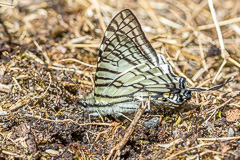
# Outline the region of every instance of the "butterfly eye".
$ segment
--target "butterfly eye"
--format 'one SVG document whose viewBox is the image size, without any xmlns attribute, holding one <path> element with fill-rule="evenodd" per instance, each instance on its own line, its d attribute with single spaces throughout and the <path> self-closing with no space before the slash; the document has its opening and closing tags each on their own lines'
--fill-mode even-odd
<svg viewBox="0 0 240 160">
<path fill-rule="evenodd" d="M 184 92 L 184 95 L 188 101 L 189 100 L 191 99 L 191 91 L 188 91 L 188 90 Z"/>
<path fill-rule="evenodd" d="M 84 101 L 80 101 L 78 103 L 83 107 L 85 108 L 89 105 Z"/>
<path fill-rule="evenodd" d="M 179 103 L 179 104 L 184 102 L 184 100 L 182 96 L 183 95 L 178 95 L 177 99 L 177 103 Z"/>
</svg>

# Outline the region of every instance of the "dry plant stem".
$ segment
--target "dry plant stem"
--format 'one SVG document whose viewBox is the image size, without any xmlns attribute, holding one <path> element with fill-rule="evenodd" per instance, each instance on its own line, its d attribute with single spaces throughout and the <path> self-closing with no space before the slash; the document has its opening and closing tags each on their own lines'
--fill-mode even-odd
<svg viewBox="0 0 240 160">
<path fill-rule="evenodd" d="M 149 104 L 149 101 L 144 104 L 142 101 L 141 106 L 138 110 L 133 120 L 128 128 L 127 132 L 126 133 L 120 143 L 116 145 L 113 149 L 111 149 L 110 153 L 107 158 L 107 160 L 110 160 L 114 153 L 116 152 L 116 153 L 120 152 L 121 149 L 125 146 L 128 141 L 129 138 L 132 134 L 134 130 L 136 125 L 137 125 L 137 123 L 146 109 Z M 113 156 L 116 157 L 116 156 L 117 155 Z"/>
<path fill-rule="evenodd" d="M 100 44 L 76 44 L 68 43 L 64 45 L 66 47 L 73 48 L 77 47 L 75 48 L 99 48 Z"/>
<path fill-rule="evenodd" d="M 30 98 L 29 100 L 26 96 L 21 99 L 23 100 L 19 100 L 16 104 L 12 105 L 9 109 L 11 111 L 13 111 L 29 103 L 30 102 Z"/>
<path fill-rule="evenodd" d="M 229 99 L 224 103 L 217 107 L 207 112 L 208 115 L 209 113 L 213 112 L 203 124 L 206 124 L 209 120 L 216 112 L 218 109 L 224 106 L 232 101 L 235 97 L 239 96 L 239 94 L 240 92 L 238 93 L 234 96 Z"/>
<path fill-rule="evenodd" d="M 26 97 L 21 99 L 23 100 L 19 102 L 18 102 L 14 105 L 9 108 L 9 110 L 10 110 L 12 111 L 17 109 L 23 106 L 24 105 L 29 103 L 32 98 L 32 97 Z M 49 90 L 51 83 L 52 85 L 52 81 L 51 76 L 49 71 L 47 74 L 49 77 L 49 84 L 46 90 L 40 95 L 36 97 L 33 97 L 35 99 L 40 99 L 44 97 L 47 93 L 48 89 Z M 23 90 L 22 89 L 15 78 L 13 77 L 12 77 L 16 84 L 17 82 L 19 89 L 19 90 Z"/>
<path fill-rule="evenodd" d="M 182 139 L 184 138 L 181 138 L 174 140 L 171 142 L 167 144 L 158 144 L 156 145 L 157 147 L 168 148 L 172 147 L 173 145 L 177 145 L 185 140 Z"/>
<path fill-rule="evenodd" d="M 235 95 L 229 99 L 224 103 L 217 107 L 212 110 L 208 111 L 207 114 L 211 113 L 214 109 L 215 110 L 219 109 L 230 102 L 231 101 L 236 97 L 240 95 L 240 92 L 237 92 L 239 93 L 235 93 L 237 94 Z"/>
<path fill-rule="evenodd" d="M 78 74 L 83 74 L 88 77 L 92 76 L 88 73 L 90 72 L 86 72 L 74 69 L 70 68 L 65 68 L 53 66 L 49 66 L 49 68 L 55 70 L 59 70 L 64 71 L 62 70 L 74 72 Z"/>
<path fill-rule="evenodd" d="M 213 5 L 213 1 L 212 0 L 208 0 L 208 4 L 211 12 L 214 23 L 217 31 L 218 36 L 221 49 L 221 51 L 225 50 L 225 45 L 224 47 L 223 39 L 220 27 L 216 17 L 216 13 Z"/>
<path fill-rule="evenodd" d="M 114 126 L 119 124 L 115 122 L 111 123 L 88 123 L 80 124 L 76 122 L 71 119 L 60 120 L 56 120 L 46 119 L 39 116 L 35 116 L 28 114 L 26 114 L 23 116 L 35 118 L 39 120 L 50 121 L 48 122 L 60 123 L 58 122 L 63 123 L 70 122 L 75 124 L 79 126 L 95 125 L 102 126 Z"/>
<path fill-rule="evenodd" d="M 34 98 L 40 99 L 43 98 L 49 89 L 51 84 L 52 84 L 52 80 L 51 77 L 50 72 L 47 72 L 47 74 L 49 77 L 49 84 L 47 88 L 44 92 L 45 93 L 43 93 L 39 96 Z"/>
<path fill-rule="evenodd" d="M 9 7 L 14 8 L 14 5 L 13 4 L 9 4 L 1 2 L 0 1 L 0 6 L 3 7 Z"/>
<path fill-rule="evenodd" d="M 192 21 L 199 13 L 200 15 L 200 11 L 207 5 L 207 1 L 201 1 L 203 2 L 199 2 L 201 3 L 197 5 L 197 6 L 192 13 L 191 18 L 189 21 Z"/>
<path fill-rule="evenodd" d="M 22 90 L 22 89 L 20 85 L 16 79 L 17 78 L 13 77 L 12 78 L 18 87 L 21 92 Z"/>
<path fill-rule="evenodd" d="M 210 145 L 212 145 L 214 143 L 212 142 L 208 143 L 206 143 L 200 144 L 194 147 L 191 147 L 182 151 L 179 152 L 173 155 L 172 155 L 165 159 L 166 160 L 175 159 L 173 158 L 188 151 L 193 149 L 200 148 L 203 146 Z"/>
<path fill-rule="evenodd" d="M 19 145 L 14 141 L 14 140 L 0 132 L 0 135 L 6 139 L 7 139 L 17 146 Z"/>
<path fill-rule="evenodd" d="M 180 49 L 177 47 L 169 45 L 166 46 L 171 49 L 176 51 L 176 52 L 180 51 L 180 55 L 181 53 L 182 55 L 187 57 L 188 58 L 193 60 L 197 62 L 201 62 L 201 59 L 197 57 L 192 55 L 189 53 L 187 52 L 189 51 L 185 51 L 187 50 L 183 48 L 181 49 Z"/>
<path fill-rule="evenodd" d="M 45 59 L 45 63 L 50 63 L 50 59 L 45 51 L 44 52 L 42 48 L 34 39 L 34 43 L 37 48 L 40 52 L 42 52 L 43 55 Z"/>
<path fill-rule="evenodd" d="M 92 0 L 92 1 L 95 6 L 96 11 L 98 15 L 99 21 L 100 24 L 103 31 L 104 33 L 106 30 L 106 26 L 103 20 L 103 19 L 100 9 L 99 5 L 98 0 Z"/>
<path fill-rule="evenodd" d="M 213 1 L 212 0 L 208 0 L 208 3 L 212 16 L 217 32 L 218 37 L 220 45 L 221 53 L 223 59 L 224 57 L 224 61 L 223 62 L 217 73 L 214 78 L 212 82 L 214 83 L 220 73 L 222 69 L 226 63 L 226 59 L 225 58 L 228 58 L 229 56 L 229 55 L 225 50 L 225 48 L 222 35 L 220 27 L 216 17 L 216 13 L 213 5 Z"/>
<path fill-rule="evenodd" d="M 8 30 L 3 21 L 1 17 L 1 14 L 0 17 L 0 22 L 2 25 L 5 33 L 6 33 L 8 37 L 8 41 L 11 45 L 12 40 L 11 36 L 8 31 Z"/>
<path fill-rule="evenodd" d="M 140 6 L 144 8 L 148 15 L 150 17 L 152 21 L 155 25 L 158 30 L 163 30 L 161 29 L 162 27 L 162 26 L 160 22 L 158 17 L 156 15 L 154 10 L 151 6 L 148 1 L 144 0 L 139 0 L 139 4 L 142 5 Z"/>
<path fill-rule="evenodd" d="M 240 139 L 240 136 L 235 136 L 237 137 L 227 137 L 213 138 L 197 138 L 197 140 L 204 141 L 218 141 L 216 140 L 224 141 L 231 140 Z"/>
<path fill-rule="evenodd" d="M 8 85 L 2 84 L 0 82 L 0 92 L 9 93 L 11 91 L 12 85 Z"/>
<path fill-rule="evenodd" d="M 171 10 L 169 11 L 173 13 L 173 15 L 174 15 L 181 21 L 185 24 L 186 24 L 188 28 L 196 32 L 200 35 L 204 37 L 204 38 L 210 38 L 206 36 L 200 32 L 198 30 L 201 30 L 201 28 L 197 30 L 192 27 L 192 26 L 179 16 L 175 11 Z M 221 54 L 228 58 L 228 60 L 240 68 L 240 66 L 239 62 L 238 62 L 230 57 L 229 57 L 228 53 L 224 50 L 224 54 Z M 234 23 L 240 21 L 240 19 L 236 18 L 237 19 L 233 19 L 223 23 L 223 24 L 227 23 L 226 24 Z M 220 68 L 213 81 L 214 83 L 221 70 L 225 64 L 227 62 L 223 62 Z M 211 39 L 211 43 L 213 43 L 212 41 Z M 223 45 L 223 41 L 222 39 L 222 43 Z M 211 28 L 213 28 L 212 25 Z M 210 24 L 213 25 L 215 24 Z M 222 38 L 222 35 L 221 36 Z"/>
<path fill-rule="evenodd" d="M 219 30 L 218 28 L 217 31 L 221 48 L 222 56 L 224 58 L 228 58 L 229 60 L 229 55 L 225 50 L 225 49 L 222 37 L 221 31 L 219 26 L 218 25 Z M 224 60 L 216 75 L 213 80 L 212 82 L 213 84 L 220 73 L 222 69 L 226 63 L 226 59 L 224 59 Z M 171 10 L 171 11 L 175 16 L 179 17 L 180 20 L 184 22 L 185 22 L 185 23 L 191 30 L 196 31 L 191 25 L 186 22 L 181 18 L 177 15 L 175 11 Z M 239 67 L 240 65 L 237 61 L 236 61 L 232 59 L 231 58 L 232 62 L 232 63 L 236 64 L 237 63 Z M 209 4 L 209 6 L 211 10 L 212 13 L 212 9 L 213 9 L 215 17 L 216 17 L 215 12 L 215 11 L 213 7 L 213 3 L 211 8 Z M 205 37 L 207 37 L 203 35 L 203 34 L 200 34 L 202 33 L 198 31 L 196 32 L 200 35 L 202 35 Z M 213 15 L 214 23 L 215 21 L 217 22 L 216 18 L 215 19 Z M 215 24 L 216 26 L 216 23 Z"/>
<path fill-rule="evenodd" d="M 31 52 L 29 51 L 27 51 L 23 54 L 27 55 L 25 56 L 28 57 L 41 64 L 44 64 L 44 60 L 43 62 L 39 57 L 35 55 Z"/>
<path fill-rule="evenodd" d="M 23 156 L 16 154 L 18 153 L 9 152 L 11 151 L 2 150 L 1 152 L 4 154 L 14 156 L 17 158 L 21 158 L 22 157 L 23 159 Z"/>
<path fill-rule="evenodd" d="M 175 65 L 172 60 L 171 60 L 169 55 L 166 50 L 164 46 L 161 48 L 163 48 L 163 52 L 161 53 L 166 53 L 169 58 L 168 63 L 169 61 L 169 63 L 175 70 L 179 75 L 186 78 L 187 82 L 191 84 L 193 87 L 194 84 L 181 70 L 177 67 Z"/>
<path fill-rule="evenodd" d="M 240 66 L 239 62 L 238 62 L 232 58 L 230 57 L 227 59 L 238 67 L 240 68 Z"/>
<path fill-rule="evenodd" d="M 211 79 L 207 79 L 207 80 L 203 82 L 196 86 L 198 88 L 203 86 L 209 83 L 210 83 Z"/>
<path fill-rule="evenodd" d="M 195 36 L 201 36 L 202 39 L 205 39 L 212 44 L 215 44 L 212 39 L 212 38 L 209 37 L 205 35 L 196 29 L 190 24 L 185 20 L 176 12 L 174 10 L 170 10 L 171 13 L 178 19 L 183 23 L 184 23 L 189 31 L 189 29 L 193 31 L 195 32 L 193 32 Z"/>
<path fill-rule="evenodd" d="M 222 69 L 225 65 L 227 61 L 226 60 L 225 58 L 221 65 L 219 69 L 212 82 L 213 83 L 214 83 L 220 73 Z"/>
<path fill-rule="evenodd" d="M 187 160 L 195 160 L 200 158 L 198 157 L 201 157 L 206 154 L 210 153 L 222 155 L 222 154 L 223 153 L 214 151 L 210 150 L 207 150 L 206 148 L 206 151 L 202 152 L 199 154 L 198 154 L 186 159 Z"/>
<path fill-rule="evenodd" d="M 88 64 L 78 60 L 74 59 L 70 59 L 72 58 L 68 59 L 64 59 L 57 61 L 57 63 L 60 62 L 64 61 L 62 62 L 69 61 L 73 61 L 86 66 L 95 68 L 98 66 Z"/>
<path fill-rule="evenodd" d="M 235 18 L 227 20 L 221 21 L 219 22 L 219 26 L 222 26 L 234 23 L 240 22 L 240 17 L 236 17 L 238 18 Z M 215 24 L 210 24 L 206 25 L 203 25 L 198 27 L 198 30 L 205 30 L 210 29 L 215 27 Z"/>
<path fill-rule="evenodd" d="M 204 70 L 207 71 L 207 64 L 206 64 L 204 52 L 203 53 L 202 41 L 200 37 L 201 36 L 198 36 L 198 40 L 200 53 L 203 67 L 204 67 Z"/>
</svg>

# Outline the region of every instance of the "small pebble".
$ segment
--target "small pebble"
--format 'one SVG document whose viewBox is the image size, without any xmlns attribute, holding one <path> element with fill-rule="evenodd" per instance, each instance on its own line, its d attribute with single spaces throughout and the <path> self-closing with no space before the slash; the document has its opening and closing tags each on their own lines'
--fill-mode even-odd
<svg viewBox="0 0 240 160">
<path fill-rule="evenodd" d="M 144 122 L 143 124 L 144 126 L 149 128 L 154 127 L 156 127 L 159 123 L 159 117 L 153 117 L 153 118 L 149 120 Z"/>
<path fill-rule="evenodd" d="M 51 149 L 48 149 L 44 151 L 47 153 L 53 155 L 59 155 L 59 151 Z"/>
<path fill-rule="evenodd" d="M 233 128 L 230 127 L 228 133 L 228 137 L 230 137 L 234 136 L 235 133 L 234 132 Z"/>
<path fill-rule="evenodd" d="M 9 114 L 5 111 L 0 111 L 0 116 L 3 116 Z"/>
</svg>

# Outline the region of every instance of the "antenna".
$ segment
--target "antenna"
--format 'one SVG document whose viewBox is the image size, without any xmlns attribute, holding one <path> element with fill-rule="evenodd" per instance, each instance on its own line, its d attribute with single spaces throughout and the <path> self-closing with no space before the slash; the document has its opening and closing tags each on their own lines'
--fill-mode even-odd
<svg viewBox="0 0 240 160">
<path fill-rule="evenodd" d="M 72 80 L 65 72 L 65 70 L 63 70 L 63 74 L 73 83 L 76 85 L 79 90 L 81 90 L 77 83 Z"/>
</svg>

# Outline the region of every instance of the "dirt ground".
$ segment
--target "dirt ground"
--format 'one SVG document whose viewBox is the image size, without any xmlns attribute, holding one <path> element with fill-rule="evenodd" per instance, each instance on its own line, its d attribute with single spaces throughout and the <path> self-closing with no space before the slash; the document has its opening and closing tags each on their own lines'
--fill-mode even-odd
<svg viewBox="0 0 240 160">
<path fill-rule="evenodd" d="M 115 158 L 130 159 L 240 159 L 240 71 L 240 1 L 236 0 L 226 1 L 222 0 L 214 1 L 214 13 L 210 11 L 208 0 L 175 0 L 152 1 L 144 0 L 128 0 L 124 1 L 102 0 L 22 0 L 0 1 L 0 120 L 0 159 L 105 159 L 110 158 L 111 150 L 120 143 L 127 132 L 131 122 L 125 118 L 112 116 L 96 117 L 89 117 L 89 113 L 80 109 L 77 100 L 92 92 L 98 52 L 102 37 L 106 28 L 113 16 L 123 9 L 128 8 L 132 10 L 140 22 L 147 37 L 156 50 L 164 55 L 176 74 L 187 77 L 189 86 L 211 87 L 222 83 L 234 75 L 234 80 L 219 90 L 194 94 L 191 100 L 175 109 L 171 109 L 167 106 L 152 106 L 150 112 L 144 113 L 127 141 L 126 145 L 117 153 Z M 215 12 L 221 31 L 217 33 L 213 18 Z M 64 74 L 63 70 L 78 86 L 74 85 Z M 132 120 L 135 115 L 128 115 Z"/>
</svg>

